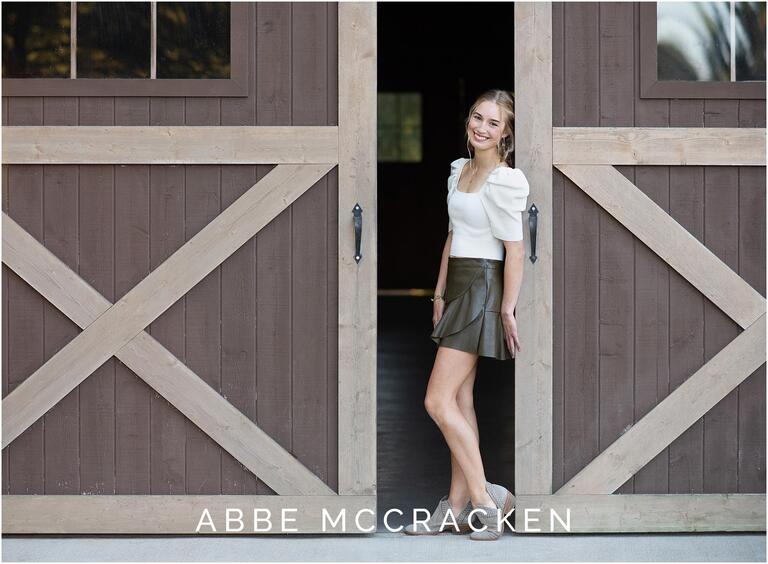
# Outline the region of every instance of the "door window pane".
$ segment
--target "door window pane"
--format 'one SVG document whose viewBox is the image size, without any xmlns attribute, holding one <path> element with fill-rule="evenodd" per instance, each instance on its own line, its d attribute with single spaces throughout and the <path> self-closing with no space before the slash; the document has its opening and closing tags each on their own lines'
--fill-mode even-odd
<svg viewBox="0 0 768 564">
<path fill-rule="evenodd" d="M 150 78 L 150 47 L 151 43 L 150 2 L 77 2 L 77 78 Z"/>
<path fill-rule="evenodd" d="M 721 81 L 754 80 L 765 80 L 765 2 L 667 2 L 657 2 L 657 80 Z"/>
<path fill-rule="evenodd" d="M 157 78 L 230 78 L 230 2 L 158 2 L 157 7 Z"/>
<path fill-rule="evenodd" d="M 736 2 L 735 9 L 736 19 L 735 23 L 736 45 L 735 61 L 736 67 L 736 80 L 766 80 L 766 2 Z"/>
<path fill-rule="evenodd" d="M 728 2 L 657 2 L 657 13 L 658 80 L 696 80 L 701 81 L 730 80 L 730 53 L 729 30 L 730 7 Z"/>
<path fill-rule="evenodd" d="M 57 78 L 67 78 L 70 74 L 70 31 L 71 23 L 69 2 L 2 2 L 2 31 L 3 37 L 2 78 L 30 78 L 34 77 Z"/>
</svg>

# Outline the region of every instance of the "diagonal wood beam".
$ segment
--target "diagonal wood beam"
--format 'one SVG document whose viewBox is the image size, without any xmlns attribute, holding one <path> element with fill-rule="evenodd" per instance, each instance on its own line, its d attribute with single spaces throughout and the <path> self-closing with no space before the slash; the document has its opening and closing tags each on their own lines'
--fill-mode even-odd
<svg viewBox="0 0 768 564">
<path fill-rule="evenodd" d="M 292 455 L 146 332 L 144 330 L 115 354 L 119 359 L 195 424 L 280 495 L 335 495 L 331 489 Z M 84 329 L 113 305 L 11 218 L 3 213 L 3 262 L 79 326 Z"/>
<path fill-rule="evenodd" d="M 612 493 L 694 423 L 766 361 L 765 341 L 766 337 L 765 313 L 760 318 L 740 334 L 708 362 L 685 381 L 557 491 L 556 494 L 608 494 Z"/>
<path fill-rule="evenodd" d="M 588 165 L 561 165 L 556 166 L 579 187 L 685 278 L 719 308 L 743 328 L 750 327 L 766 310 L 765 298 L 616 169 L 612 166 Z"/>
<path fill-rule="evenodd" d="M 2 448 L 6 446 L 152 322 L 269 222 L 335 166 L 331 164 L 278 165 L 112 306 L 3 399 L 3 413 Z"/>
</svg>

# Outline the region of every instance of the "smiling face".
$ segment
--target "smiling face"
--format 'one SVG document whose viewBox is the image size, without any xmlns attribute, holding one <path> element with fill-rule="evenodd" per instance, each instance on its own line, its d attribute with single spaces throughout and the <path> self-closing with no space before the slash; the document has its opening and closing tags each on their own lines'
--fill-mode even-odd
<svg viewBox="0 0 768 564">
<path fill-rule="evenodd" d="M 479 104 L 470 117 L 467 134 L 470 142 L 476 150 L 483 150 L 494 147 L 499 144 L 501 139 L 504 134 L 504 124 L 501 117 L 501 112 L 499 107 L 496 103 L 487 100 Z"/>
</svg>

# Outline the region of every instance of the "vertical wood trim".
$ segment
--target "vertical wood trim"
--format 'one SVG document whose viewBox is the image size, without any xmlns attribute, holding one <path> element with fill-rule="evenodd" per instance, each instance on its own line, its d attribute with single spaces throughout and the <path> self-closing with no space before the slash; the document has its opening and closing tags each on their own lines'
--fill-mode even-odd
<svg viewBox="0 0 768 564">
<path fill-rule="evenodd" d="M 157 2 L 150 2 L 151 10 L 151 28 L 150 67 L 151 72 L 150 77 L 152 79 L 156 79 L 157 63 Z"/>
<path fill-rule="evenodd" d="M 77 79 L 77 59 L 76 55 L 77 51 L 77 5 L 75 1 L 71 1 L 70 4 L 70 63 L 71 66 L 70 71 L 70 79 Z"/>
<path fill-rule="evenodd" d="M 516 3 L 514 15 L 515 29 L 515 89 L 517 116 L 516 123 L 516 166 L 526 172 L 531 188 L 529 203 L 539 209 L 536 252 L 537 260 L 533 264 L 526 256 L 523 280 L 517 307 L 517 315 L 521 329 L 522 350 L 515 361 L 515 491 L 524 494 L 547 494 L 552 492 L 552 239 L 552 4 L 548 2 L 536 3 Z M 529 233 L 524 233 L 529 257 L 531 251 Z"/>
<path fill-rule="evenodd" d="M 338 233 L 339 257 L 339 440 L 339 495 L 376 493 L 376 332 L 377 312 L 376 291 L 377 235 L 376 182 L 377 116 L 376 93 L 376 3 L 339 3 L 339 229 Z M 363 226 L 361 244 L 362 259 L 356 263 L 353 210 L 356 203 L 363 209 Z"/>
</svg>

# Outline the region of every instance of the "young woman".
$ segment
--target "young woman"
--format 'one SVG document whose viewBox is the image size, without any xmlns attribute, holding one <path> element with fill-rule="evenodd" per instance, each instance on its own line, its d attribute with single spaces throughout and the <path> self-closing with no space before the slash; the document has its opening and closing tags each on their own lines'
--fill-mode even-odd
<svg viewBox="0 0 768 564">
<path fill-rule="evenodd" d="M 474 540 L 497 540 L 503 532 L 503 519 L 515 505 L 515 496 L 506 487 L 486 481 L 479 445 L 479 434 L 473 403 L 473 388 L 479 355 L 503 360 L 514 358 L 521 349 L 514 312 L 522 280 L 524 257 L 522 214 L 526 207 L 529 185 L 523 172 L 507 163 L 514 148 L 514 99 L 504 90 L 491 90 L 480 96 L 471 107 L 465 125 L 469 158 L 459 158 L 451 163 L 447 197 L 449 224 L 434 297 L 432 339 L 439 345 L 425 398 L 425 407 L 441 431 L 451 451 L 452 476 L 449 493 L 442 498 L 425 526 L 415 522 L 405 528 L 407 534 L 437 534 L 449 510 L 453 514 L 458 530 L 453 526 L 454 520 L 449 515 L 446 529 L 456 532 L 470 532 L 470 519 L 476 516 L 470 538 Z"/>
</svg>

